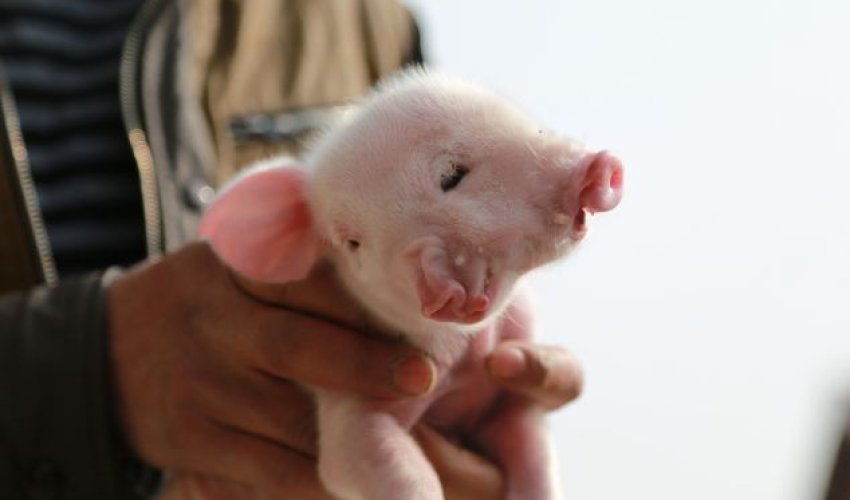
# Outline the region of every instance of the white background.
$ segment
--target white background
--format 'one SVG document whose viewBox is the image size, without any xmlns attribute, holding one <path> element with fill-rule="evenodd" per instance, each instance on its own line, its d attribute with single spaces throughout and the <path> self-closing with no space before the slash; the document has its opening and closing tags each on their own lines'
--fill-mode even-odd
<svg viewBox="0 0 850 500">
<path fill-rule="evenodd" d="M 589 238 L 575 256 L 534 276 L 545 339 L 569 346 L 582 358 L 587 371 L 586 393 L 576 404 L 552 416 L 568 500 L 650 499 L 655 500 L 805 500 L 821 498 L 844 412 L 850 405 L 850 4 L 845 0 L 717 0 L 709 2 L 657 0 L 486 1 L 412 0 L 407 3 L 418 13 L 431 62 L 449 73 L 481 82 L 518 102 L 546 126 L 620 155 L 626 166 L 626 196 L 617 211 L 591 218 Z"/>
</svg>

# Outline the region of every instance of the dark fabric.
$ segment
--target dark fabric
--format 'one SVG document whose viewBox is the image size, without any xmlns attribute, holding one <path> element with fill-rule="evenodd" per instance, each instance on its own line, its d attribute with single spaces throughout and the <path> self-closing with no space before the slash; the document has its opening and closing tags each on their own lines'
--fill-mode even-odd
<svg viewBox="0 0 850 500">
<path fill-rule="evenodd" d="M 426 55 L 423 48 L 421 34 L 418 23 L 414 17 L 411 17 L 412 31 L 411 49 L 404 63 L 405 66 L 410 65 L 424 65 L 426 61 Z"/>
<path fill-rule="evenodd" d="M 31 292 L 3 296 L 0 300 L 0 497 L 12 500 L 28 498 L 61 498 L 65 500 L 120 499 L 137 498 L 132 487 L 139 469 L 124 451 L 113 415 L 107 349 L 105 291 L 98 274 L 67 281 L 55 288 L 40 288 Z"/>
<path fill-rule="evenodd" d="M 145 248 L 141 198 L 137 173 L 121 117 L 118 80 L 121 52 L 127 31 L 141 0 L 25 0 L 0 0 L 0 55 L 17 104 L 20 123 L 45 224 L 60 278 L 115 265 L 127 265 L 144 258 Z"/>
</svg>

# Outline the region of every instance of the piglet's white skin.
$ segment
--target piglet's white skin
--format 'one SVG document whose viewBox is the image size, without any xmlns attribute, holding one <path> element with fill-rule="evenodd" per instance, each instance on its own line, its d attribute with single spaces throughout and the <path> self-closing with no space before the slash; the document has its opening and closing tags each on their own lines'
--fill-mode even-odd
<svg viewBox="0 0 850 500">
<path fill-rule="evenodd" d="M 384 83 L 345 123 L 326 134 L 304 165 L 290 158 L 273 158 L 251 169 L 224 189 L 202 221 L 200 232 L 231 267 L 254 280 L 281 283 L 305 278 L 319 258 L 332 261 L 343 284 L 385 331 L 400 332 L 407 341 L 432 355 L 438 370 L 438 385 L 427 396 L 391 402 L 366 400 L 352 395 L 316 390 L 319 423 L 319 473 L 325 487 L 340 499 L 389 500 L 431 500 L 444 498 L 437 474 L 409 432 L 420 419 L 450 434 L 459 435 L 498 462 L 506 476 L 506 498 L 513 500 L 544 500 L 558 497 L 547 435 L 540 412 L 494 386 L 485 373 L 484 359 L 499 341 L 533 338 L 532 318 L 525 298 L 515 293 L 517 281 L 530 270 L 567 255 L 586 234 L 585 213 L 612 210 L 621 197 L 622 165 L 608 152 L 595 152 L 541 129 L 505 100 L 476 86 L 417 70 L 409 71 Z"/>
</svg>

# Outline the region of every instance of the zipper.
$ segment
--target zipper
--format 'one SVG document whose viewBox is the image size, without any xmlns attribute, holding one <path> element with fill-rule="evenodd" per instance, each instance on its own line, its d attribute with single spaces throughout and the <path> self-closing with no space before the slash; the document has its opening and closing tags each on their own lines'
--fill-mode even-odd
<svg viewBox="0 0 850 500">
<path fill-rule="evenodd" d="M 27 151 L 20 128 L 20 124 L 14 101 L 4 76 L 0 72 L 0 108 L 3 114 L 2 118 L 4 122 L 20 189 L 40 268 L 41 276 L 45 285 L 54 286 L 58 283 L 58 276 L 53 258 L 49 240 L 42 218 L 36 190 L 32 178 Z"/>
<path fill-rule="evenodd" d="M 138 170 L 143 207 L 147 251 L 149 258 L 160 255 L 164 246 L 158 188 L 152 153 L 144 126 L 141 114 L 141 105 L 139 96 L 140 60 L 143 50 L 144 35 L 160 13 L 164 2 L 159 0 L 148 0 L 143 5 L 132 24 L 126 38 L 122 55 L 119 78 L 119 90 L 122 112 L 125 128 Z"/>
<path fill-rule="evenodd" d="M 253 142 L 274 143 L 294 141 L 327 128 L 342 120 L 357 107 L 353 104 L 304 107 L 276 113 L 255 113 L 234 118 L 229 122 L 232 139 L 238 144 Z"/>
</svg>

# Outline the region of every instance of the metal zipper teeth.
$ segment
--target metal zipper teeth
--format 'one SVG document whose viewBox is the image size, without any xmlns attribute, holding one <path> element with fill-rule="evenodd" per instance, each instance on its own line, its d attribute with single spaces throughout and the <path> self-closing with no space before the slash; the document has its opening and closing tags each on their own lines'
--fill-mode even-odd
<svg viewBox="0 0 850 500">
<path fill-rule="evenodd" d="M 55 286 L 58 282 L 58 276 L 51 250 L 48 236 L 42 218 L 36 190 L 31 174 L 26 147 L 24 142 L 14 101 L 2 73 L 0 73 L 0 100 L 2 100 L 3 119 L 6 127 L 14 163 L 38 258 L 44 283 L 49 286 Z"/>
<path fill-rule="evenodd" d="M 257 141 L 271 143 L 295 140 L 329 127 L 357 109 L 356 104 L 340 104 L 297 109 L 275 113 L 256 113 L 240 116 L 230 121 L 230 133 L 237 144 Z"/>
<path fill-rule="evenodd" d="M 125 43 L 121 60 L 119 88 L 122 112 L 125 127 L 137 166 L 139 174 L 144 216 L 147 251 L 149 258 L 161 254 L 163 246 L 158 188 L 152 154 L 142 122 L 138 94 L 139 75 L 138 66 L 143 40 L 142 34 L 158 13 L 163 2 L 155 0 L 148 0 L 142 7 L 130 28 Z"/>
</svg>

